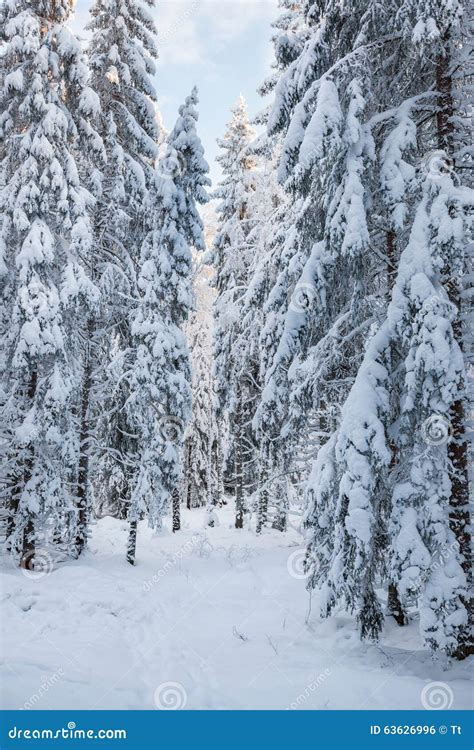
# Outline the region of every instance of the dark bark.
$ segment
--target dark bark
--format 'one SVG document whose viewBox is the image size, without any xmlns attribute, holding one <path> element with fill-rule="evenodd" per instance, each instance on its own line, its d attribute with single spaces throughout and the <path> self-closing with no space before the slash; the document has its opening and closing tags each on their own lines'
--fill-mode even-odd
<svg viewBox="0 0 474 750">
<path fill-rule="evenodd" d="M 89 431 L 89 412 L 90 396 L 92 385 L 92 367 L 90 348 L 86 355 L 83 382 L 81 409 L 80 438 L 80 449 L 77 494 L 77 522 L 75 544 L 76 556 L 80 555 L 86 546 L 87 538 L 89 507 L 88 489 L 89 477 L 89 451 L 88 447 Z M 93 320 L 89 319 L 87 329 L 88 341 L 90 346 L 94 326 Z"/>
<path fill-rule="evenodd" d="M 388 586 L 387 609 L 389 616 L 393 617 L 399 626 L 407 625 L 409 621 L 406 613 L 404 610 L 398 590 L 397 585 L 394 581 L 390 581 Z M 390 470 L 393 470 L 396 466 L 398 462 L 397 453 L 395 445 L 391 443 L 390 447 L 392 455 L 390 466 Z"/>
<path fill-rule="evenodd" d="M 243 438 L 242 429 L 243 412 L 241 400 L 241 391 L 240 384 L 237 384 L 236 403 L 234 422 L 234 433 L 235 437 L 234 448 L 234 475 L 233 480 L 235 496 L 235 508 L 236 512 L 235 521 L 235 529 L 243 529 L 244 501 L 244 488 L 243 465 Z"/>
<path fill-rule="evenodd" d="M 236 423 L 236 436 L 234 454 L 234 472 L 235 494 L 235 505 L 236 511 L 235 524 L 235 528 L 239 529 L 243 529 L 244 500 L 243 483 L 243 459 L 242 430 L 241 419 L 242 413 L 240 399 L 240 393 L 237 394 L 237 406 L 235 419 Z"/>
<path fill-rule="evenodd" d="M 221 507 L 226 504 L 224 486 L 224 479 L 223 475 L 224 471 L 223 460 L 221 445 L 221 432 L 219 427 L 217 431 L 217 436 L 215 444 L 216 477 L 216 500 L 215 505 Z"/>
<path fill-rule="evenodd" d="M 403 608 L 396 584 L 391 582 L 388 587 L 388 595 L 387 608 L 389 616 L 393 617 L 399 626 L 403 626 L 408 624 L 408 618 Z"/>
<path fill-rule="evenodd" d="M 386 234 L 387 277 L 387 298 L 390 303 L 393 287 L 395 282 L 398 265 L 398 261 L 396 243 L 396 233 L 390 228 Z M 399 626 L 403 626 L 408 624 L 408 618 L 404 610 L 397 586 L 396 582 L 392 581 L 388 584 L 387 608 L 388 614 L 393 617 Z M 396 446 L 392 443 L 390 447 L 392 455 L 390 465 L 391 472 L 397 466 L 398 460 Z"/>
<path fill-rule="evenodd" d="M 30 570 L 34 570 L 34 562 L 36 546 L 35 543 L 35 528 L 33 516 L 30 514 L 24 529 L 22 542 L 21 567 Z M 26 487 L 32 476 L 34 457 L 34 448 L 30 446 L 29 455 L 26 461 L 23 479 L 23 487 Z M 37 385 L 37 372 L 35 369 L 31 374 L 27 396 L 31 404 L 35 396 Z"/>
<path fill-rule="evenodd" d="M 192 495 L 192 488 L 191 483 L 192 482 L 188 481 L 186 491 L 186 506 L 189 511 L 192 507 L 192 503 L 191 501 Z"/>
<path fill-rule="evenodd" d="M 126 559 L 131 565 L 135 565 L 136 550 L 137 536 L 137 527 L 138 523 L 137 520 L 130 521 L 128 538 Z"/>
<path fill-rule="evenodd" d="M 450 525 L 458 543 L 462 559 L 461 563 L 467 579 L 468 595 L 463 601 L 468 614 L 468 622 L 459 634 L 458 647 L 454 654 L 457 659 L 463 659 L 470 655 L 474 654 L 473 627 L 472 573 L 471 558 L 471 545 L 469 499 L 468 454 L 468 448 L 464 427 L 465 423 L 464 406 L 461 400 L 457 400 L 453 405 L 451 412 L 452 439 L 448 448 L 448 453 L 452 467 L 451 476 Z"/>
<path fill-rule="evenodd" d="M 450 500 L 450 525 L 458 544 L 461 557 L 461 563 L 467 578 L 467 596 L 462 600 L 468 615 L 467 622 L 458 630 L 458 644 L 452 656 L 461 660 L 474 653 L 471 548 L 469 493 L 469 461 L 468 442 L 466 432 L 466 405 L 461 395 L 451 406 L 450 415 L 451 438 L 448 444 L 448 456 L 450 464 L 451 493 Z M 454 112 L 453 83 L 450 71 L 451 62 L 450 49 L 450 35 L 448 31 L 443 39 L 445 54 L 439 54 L 436 67 L 436 86 L 439 93 L 438 100 L 437 121 L 438 146 L 449 156 L 454 150 L 453 138 L 454 128 L 453 116 Z M 444 271 L 447 278 L 446 288 L 450 299 L 458 311 L 457 317 L 453 324 L 453 335 L 460 349 L 464 351 L 463 341 L 462 306 L 461 287 L 459 279 L 454 274 L 448 263 Z"/>
<path fill-rule="evenodd" d="M 172 531 L 174 532 L 179 531 L 181 527 L 180 518 L 180 494 L 179 489 L 174 489 L 172 495 Z"/>
<path fill-rule="evenodd" d="M 447 155 L 450 153 L 452 144 L 452 137 L 454 130 L 453 116 L 454 112 L 454 108 L 452 90 L 452 78 L 450 72 L 450 57 L 447 51 L 449 44 L 449 31 L 443 40 L 446 48 L 446 54 L 442 53 L 438 55 L 436 69 L 436 88 L 438 92 L 437 113 L 436 118 L 438 145 L 439 149 L 446 151 Z"/>
<path fill-rule="evenodd" d="M 467 596 L 462 599 L 468 615 L 467 623 L 460 630 L 458 636 L 458 646 L 453 655 L 456 659 L 461 660 L 474 653 L 474 640 L 473 636 L 474 620 L 474 603 L 472 595 L 471 533 L 470 528 L 471 520 L 470 516 L 469 477 L 469 451 L 466 430 L 466 423 L 465 404 L 461 398 L 453 403 L 450 412 L 451 438 L 448 444 L 448 456 L 450 463 L 451 494 L 450 499 L 450 525 L 458 544 L 461 557 L 461 564 L 466 576 L 467 586 Z M 462 323 L 459 316 L 453 325 L 454 335 L 459 345 L 463 350 Z M 459 310 L 460 300 L 460 295 L 453 292 L 456 285 L 452 284 L 448 289 L 451 299 Z"/>
<path fill-rule="evenodd" d="M 214 448 L 212 434 L 210 434 L 208 439 L 207 450 L 205 495 L 206 501 L 207 525 L 213 528 L 215 524 L 213 511 L 215 506 L 215 494 L 213 484 L 213 470 Z"/>
<path fill-rule="evenodd" d="M 16 525 L 16 521 L 19 504 L 21 493 L 21 486 L 19 480 L 16 478 L 16 482 L 12 489 L 7 505 L 7 509 L 8 515 L 6 523 L 6 535 L 7 549 L 11 550 L 11 539 L 14 533 Z"/>
<path fill-rule="evenodd" d="M 273 496 L 275 497 L 277 506 L 275 516 L 272 524 L 272 528 L 282 532 L 286 531 L 288 524 L 289 498 L 286 485 L 280 492 L 273 492 Z M 288 472 L 289 468 L 287 456 L 279 470 L 279 472 Z M 274 455 L 272 452 L 269 461 L 269 466 L 275 466 Z M 275 487 L 274 483 L 271 488 Z"/>
<path fill-rule="evenodd" d="M 242 473 L 243 469 L 242 464 L 242 451 L 240 438 L 237 438 L 235 449 L 235 457 L 234 461 L 235 473 L 235 503 L 236 509 L 235 528 L 239 529 L 243 528 L 243 514 L 244 510 L 243 499 L 243 478 Z"/>
<path fill-rule="evenodd" d="M 398 261 L 396 247 L 396 236 L 394 231 L 391 228 L 386 235 L 386 245 L 387 267 L 387 294 L 389 302 L 391 298 L 391 293 L 395 282 L 398 265 Z"/>
<path fill-rule="evenodd" d="M 273 529 L 283 532 L 287 529 L 288 516 L 286 504 L 286 498 L 283 505 L 278 507 L 276 513 L 272 526 Z"/>
<path fill-rule="evenodd" d="M 192 479 L 193 481 L 191 464 L 192 452 L 192 441 L 188 440 L 186 452 L 186 475 L 187 479 L 186 486 L 186 506 L 189 511 L 192 506 Z"/>
<path fill-rule="evenodd" d="M 36 548 L 35 541 L 35 527 L 33 518 L 30 516 L 24 529 L 23 533 L 22 552 L 20 564 L 21 567 L 27 570 L 34 570 Z"/>
<path fill-rule="evenodd" d="M 262 456 L 262 462 L 259 480 L 260 487 L 258 495 L 258 503 L 256 533 L 260 533 L 267 522 L 268 510 L 268 502 L 269 498 L 268 487 L 267 457 L 265 453 Z"/>
<path fill-rule="evenodd" d="M 127 465 L 126 461 L 128 457 L 127 452 L 128 447 L 124 433 L 128 431 L 128 425 L 122 412 L 119 416 L 114 435 L 114 446 L 116 453 L 124 458 L 122 465 L 122 480 L 119 485 L 113 484 L 109 490 L 111 503 L 112 508 L 115 516 L 121 520 L 128 520 L 131 503 L 131 480 L 133 475 L 131 468 Z"/>
</svg>

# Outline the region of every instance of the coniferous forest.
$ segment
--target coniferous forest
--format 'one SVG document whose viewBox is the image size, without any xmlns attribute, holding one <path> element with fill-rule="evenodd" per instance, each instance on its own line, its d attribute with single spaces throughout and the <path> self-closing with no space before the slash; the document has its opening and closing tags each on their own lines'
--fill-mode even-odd
<svg viewBox="0 0 474 750">
<path fill-rule="evenodd" d="M 201 134 L 199 79 L 182 102 L 174 122 L 164 124 L 158 103 L 160 39 L 154 0 L 91 0 L 83 35 L 72 30 L 74 0 L 2 0 L 0 6 L 0 561 L 4 583 L 2 641 L 11 663 L 2 680 L 2 702 L 6 708 L 391 708 L 468 707 L 467 668 L 472 662 L 472 440 L 474 194 L 472 5 L 466 0 L 279 0 L 266 35 L 273 43 L 273 60 L 259 90 L 261 108 L 252 113 L 241 95 L 229 111 L 227 127 L 218 140 L 218 183 L 212 182 Z"/>
</svg>

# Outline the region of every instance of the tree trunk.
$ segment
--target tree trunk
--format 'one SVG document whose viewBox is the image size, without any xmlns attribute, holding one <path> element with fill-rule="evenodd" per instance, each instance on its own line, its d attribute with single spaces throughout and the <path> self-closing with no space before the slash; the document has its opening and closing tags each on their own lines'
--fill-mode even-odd
<svg viewBox="0 0 474 750">
<path fill-rule="evenodd" d="M 272 492 L 273 496 L 276 498 L 277 504 L 275 516 L 272 524 L 272 528 L 282 532 L 286 531 L 288 523 L 289 497 L 286 484 L 282 492 Z M 289 468 L 287 460 L 286 458 L 283 465 L 281 468 L 286 474 Z M 272 459 L 271 463 L 273 466 L 276 462 Z M 280 468 L 278 470 L 280 473 Z"/>
<path fill-rule="evenodd" d="M 35 540 L 35 529 L 33 516 L 30 511 L 28 519 L 23 532 L 21 559 L 20 565 L 23 569 L 34 570 L 35 553 L 36 549 Z M 30 447 L 30 454 L 26 462 L 23 480 L 23 487 L 26 487 L 32 476 L 34 456 L 34 449 Z M 36 391 L 37 385 L 37 372 L 35 369 L 31 374 L 30 382 L 28 388 L 27 395 L 30 402 L 33 401 Z"/>
<path fill-rule="evenodd" d="M 216 473 L 216 500 L 215 504 L 221 507 L 226 504 L 224 486 L 223 473 L 224 469 L 223 464 L 223 460 L 221 444 L 221 431 L 218 426 L 215 449 Z"/>
<path fill-rule="evenodd" d="M 27 570 L 34 570 L 36 549 L 35 542 L 35 528 L 33 518 L 30 516 L 25 527 L 23 532 L 22 551 L 20 567 Z"/>
<path fill-rule="evenodd" d="M 236 398 L 237 404 L 235 419 L 236 421 L 236 437 L 234 455 L 235 495 L 235 505 L 236 511 L 235 524 L 235 528 L 239 529 L 243 528 L 244 499 L 243 488 L 243 464 L 242 427 L 241 423 L 242 415 L 242 411 L 240 399 L 240 390 L 238 390 Z"/>
<path fill-rule="evenodd" d="M 17 515 L 21 493 L 21 486 L 17 478 L 16 484 L 13 488 L 7 505 L 8 518 L 6 524 L 6 547 L 8 551 L 12 551 L 12 537 L 15 531 Z"/>
<path fill-rule="evenodd" d="M 386 235 L 386 245 L 387 267 L 387 294 L 388 300 L 390 303 L 392 290 L 395 282 L 398 266 L 398 261 L 396 249 L 396 236 L 394 231 L 391 228 Z"/>
<path fill-rule="evenodd" d="M 85 364 L 83 381 L 81 411 L 80 436 L 80 449 L 77 494 L 77 524 L 75 542 L 75 552 L 78 557 L 85 548 L 87 541 L 88 520 L 89 508 L 88 488 L 89 476 L 89 450 L 88 446 L 89 432 L 89 411 L 90 395 L 92 384 L 92 366 L 90 346 L 94 325 L 92 318 L 90 318 L 87 327 L 88 347 Z"/>
<path fill-rule="evenodd" d="M 192 459 L 192 438 L 188 438 L 185 445 L 185 473 L 186 481 L 185 488 L 186 506 L 189 511 L 192 507 L 192 495 L 193 479 L 191 459 Z"/>
<path fill-rule="evenodd" d="M 173 533 L 180 530 L 181 526 L 180 519 L 180 492 L 178 488 L 173 490 L 172 497 L 172 529 Z"/>
<path fill-rule="evenodd" d="M 288 515 L 288 500 L 286 496 L 282 496 L 282 501 L 277 508 L 276 511 L 275 517 L 272 524 L 272 528 L 279 531 L 283 532 L 287 529 Z"/>
<path fill-rule="evenodd" d="M 244 508 L 243 503 L 242 465 L 241 446 L 239 440 L 237 445 L 236 443 L 234 467 L 235 467 L 235 505 L 236 509 L 235 528 L 239 529 L 243 529 L 243 512 Z"/>
<path fill-rule="evenodd" d="M 403 626 L 408 624 L 408 618 L 404 610 L 401 602 L 396 584 L 391 582 L 388 587 L 388 595 L 387 608 L 389 616 L 393 617 L 399 626 Z"/>
<path fill-rule="evenodd" d="M 209 527 L 214 527 L 215 523 L 215 519 L 214 512 L 215 504 L 214 500 L 215 496 L 213 485 L 213 474 L 212 470 L 213 458 L 213 436 L 211 430 L 208 439 L 206 469 L 206 514 L 207 518 L 206 522 Z"/>
<path fill-rule="evenodd" d="M 137 526 L 138 524 L 137 520 L 130 521 L 127 548 L 127 552 L 126 559 L 131 565 L 135 565 L 136 550 L 137 536 Z"/>
<path fill-rule="evenodd" d="M 191 510 L 192 506 L 192 486 L 191 481 L 188 480 L 186 488 L 186 506 L 188 510 Z"/>
<path fill-rule="evenodd" d="M 447 154 L 452 153 L 452 138 L 454 130 L 454 126 L 453 119 L 454 109 L 452 89 L 452 78 L 450 72 L 451 59 L 449 54 L 440 53 L 437 59 L 436 72 L 436 88 L 439 94 L 437 105 L 438 105 L 436 119 L 438 145 L 439 149 L 444 150 Z M 443 41 L 447 48 L 449 44 L 449 32 L 448 30 Z"/>
<path fill-rule="evenodd" d="M 458 646 L 454 654 L 455 658 L 461 660 L 474 653 L 473 626 L 473 616 L 474 604 L 472 596 L 472 583 L 471 544 L 469 498 L 468 447 L 465 429 L 465 421 L 464 402 L 459 399 L 453 405 L 451 409 L 451 439 L 448 445 L 448 455 L 451 465 L 450 526 L 458 543 L 461 556 L 461 564 L 465 573 L 467 582 L 467 597 L 462 600 L 468 614 L 468 620 L 464 627 L 460 629 L 458 637 Z"/>
<path fill-rule="evenodd" d="M 257 517 L 256 532 L 257 534 L 261 533 L 262 529 L 267 522 L 269 493 L 268 484 L 268 453 L 264 448 L 261 452 L 261 461 L 259 483 Z"/>
<path fill-rule="evenodd" d="M 474 653 L 471 548 L 469 493 L 469 456 L 466 432 L 466 406 L 462 396 L 452 404 L 450 412 L 451 439 L 448 444 L 448 457 L 450 464 L 451 493 L 450 500 L 450 525 L 458 544 L 461 557 L 461 564 L 465 573 L 467 582 L 467 595 L 463 602 L 467 612 L 467 622 L 459 628 L 457 648 L 453 654 L 455 658 L 461 660 Z M 437 59 L 436 74 L 436 86 L 439 93 L 437 117 L 438 146 L 449 156 L 454 150 L 453 138 L 454 126 L 453 120 L 454 106 L 452 90 L 453 84 L 450 71 L 451 59 L 449 54 L 440 54 Z M 460 349 L 464 351 L 462 315 L 462 288 L 459 280 L 449 267 L 444 270 L 448 280 L 446 287 L 450 300 L 459 312 L 452 326 L 454 337 Z M 449 30 L 443 40 L 447 51 L 449 48 Z"/>
<path fill-rule="evenodd" d="M 396 235 L 393 229 L 389 229 L 386 234 L 387 277 L 387 296 L 388 302 L 390 302 L 398 268 L 398 262 L 396 244 Z M 389 615 L 393 617 L 399 626 L 403 626 L 408 624 L 408 618 L 403 608 L 402 602 L 398 590 L 396 582 L 390 581 L 388 586 L 387 605 L 387 611 Z M 392 455 L 390 465 L 390 470 L 393 470 L 397 465 L 398 461 L 396 449 L 395 445 L 391 442 L 390 447 Z"/>
<path fill-rule="evenodd" d="M 233 482 L 235 498 L 235 529 L 243 529 L 244 504 L 243 467 L 243 445 L 242 422 L 242 409 L 240 384 L 238 382 L 236 394 L 236 404 L 234 420 L 234 432 L 235 436 L 234 447 L 234 473 Z"/>
</svg>

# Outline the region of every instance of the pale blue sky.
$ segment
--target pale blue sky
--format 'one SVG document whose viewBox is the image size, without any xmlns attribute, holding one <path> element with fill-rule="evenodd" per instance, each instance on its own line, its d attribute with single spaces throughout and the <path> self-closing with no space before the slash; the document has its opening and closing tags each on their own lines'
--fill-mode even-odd
<svg viewBox="0 0 474 750">
<path fill-rule="evenodd" d="M 156 18 L 160 59 L 158 63 L 156 81 L 159 103 L 165 126 L 171 130 L 178 108 L 195 83 L 198 87 L 200 95 L 200 114 L 199 131 L 205 147 L 214 183 L 220 173 L 214 161 L 217 153 L 216 138 L 222 135 L 229 117 L 229 110 L 241 92 L 247 100 L 251 117 L 263 107 L 263 101 L 255 91 L 269 72 L 272 59 L 271 37 L 272 33 L 271 23 L 278 15 L 277 0 L 156 0 Z M 92 0 L 78 0 L 73 28 L 83 34 Z"/>
</svg>

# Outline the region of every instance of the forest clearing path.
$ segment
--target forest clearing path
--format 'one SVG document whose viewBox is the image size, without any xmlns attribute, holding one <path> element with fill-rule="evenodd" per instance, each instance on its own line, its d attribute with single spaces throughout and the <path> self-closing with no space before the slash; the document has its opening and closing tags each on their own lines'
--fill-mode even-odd
<svg viewBox="0 0 474 750">
<path fill-rule="evenodd" d="M 446 667 L 445 661 L 433 661 L 421 648 L 415 622 L 403 630 L 389 622 L 380 645 L 361 644 L 353 618 L 343 614 L 320 622 L 313 596 L 311 616 L 306 623 L 309 599 L 298 562 L 303 540 L 293 527 L 283 534 L 268 528 L 258 537 L 251 528 L 235 531 L 231 506 L 219 510 L 220 525 L 204 529 L 204 510 L 183 511 L 183 531 L 173 535 L 167 528 L 155 535 L 143 523 L 139 530 L 136 567 L 125 562 L 127 523 L 107 517 L 94 524 L 89 550 L 78 560 L 61 563 L 48 575 L 33 580 L 14 567 L 8 556 L 2 556 L 2 707 L 11 708 L 145 709 L 183 707 L 194 709 L 266 709 L 421 708 L 421 690 L 432 681 L 446 683 L 453 708 L 469 708 L 468 662 Z"/>
</svg>

